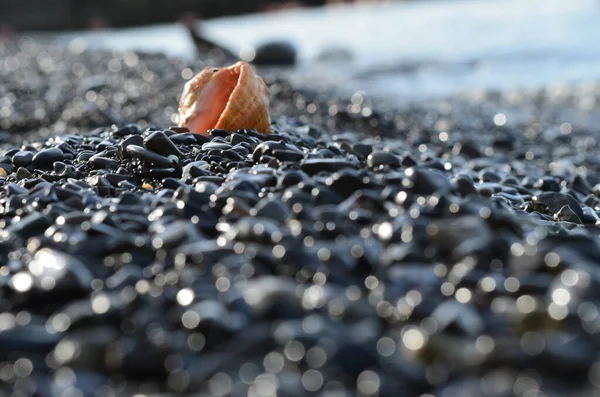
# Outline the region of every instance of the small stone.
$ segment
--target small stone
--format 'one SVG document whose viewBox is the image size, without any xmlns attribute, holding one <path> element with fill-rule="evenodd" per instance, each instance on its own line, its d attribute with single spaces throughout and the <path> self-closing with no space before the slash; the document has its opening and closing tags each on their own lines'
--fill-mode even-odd
<svg viewBox="0 0 600 397">
<path fill-rule="evenodd" d="M 554 214 L 554 218 L 559 221 L 563 221 L 570 222 L 578 224 L 582 224 L 581 218 L 569 207 L 570 206 L 564 205 L 558 212 Z M 582 213 L 582 218 L 583 216 L 583 211 Z"/>
<path fill-rule="evenodd" d="M 52 168 L 53 163 L 56 161 L 61 161 L 63 158 L 63 153 L 60 149 L 56 148 L 49 148 L 40 151 L 33 156 L 32 161 L 34 167 L 42 169 L 47 168 L 45 169 Z"/>
<path fill-rule="evenodd" d="M 355 164 L 349 161 L 345 160 L 341 160 L 334 158 L 328 159 L 311 158 L 303 161 L 301 165 L 302 170 L 311 176 L 320 172 L 327 172 L 331 173 L 334 172 L 339 171 L 345 168 L 354 168 Z"/>
<path fill-rule="evenodd" d="M 375 151 L 368 155 L 367 160 L 367 165 L 371 168 L 375 168 L 380 166 L 384 166 L 399 167 L 400 165 L 400 158 L 396 155 L 390 152 L 382 151 Z"/>
<path fill-rule="evenodd" d="M 175 145 L 171 139 L 162 131 L 155 131 L 144 139 L 143 142 L 144 147 L 156 153 L 167 156 L 170 155 L 174 155 L 178 157 L 182 157 L 183 155 L 179 149 Z"/>
<path fill-rule="evenodd" d="M 124 158 L 131 157 L 131 155 L 126 150 L 128 146 L 133 145 L 142 146 L 144 141 L 142 137 L 138 135 L 133 135 L 122 141 L 118 144 L 118 156 L 123 159 Z"/>
<path fill-rule="evenodd" d="M 544 192 L 533 197 L 532 201 L 535 209 L 541 212 L 548 212 L 552 214 L 559 212 L 564 206 L 568 206 L 573 213 L 580 219 L 583 217 L 583 212 L 579 202 L 570 195 L 562 193 L 552 192 Z"/>
<path fill-rule="evenodd" d="M 15 154 L 12 159 L 13 164 L 17 167 L 25 167 L 29 166 L 32 162 L 34 155 L 31 151 L 20 151 Z"/>
<path fill-rule="evenodd" d="M 143 147 L 137 145 L 131 144 L 126 147 L 126 152 L 133 157 L 152 163 L 160 167 L 170 168 L 173 164 L 168 158 L 148 150 Z"/>
</svg>

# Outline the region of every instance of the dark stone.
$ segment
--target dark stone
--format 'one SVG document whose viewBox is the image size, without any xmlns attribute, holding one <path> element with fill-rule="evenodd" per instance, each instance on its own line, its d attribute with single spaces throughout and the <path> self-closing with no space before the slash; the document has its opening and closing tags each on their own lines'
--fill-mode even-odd
<svg viewBox="0 0 600 397">
<path fill-rule="evenodd" d="M 56 148 L 49 148 L 40 151 L 33 156 L 32 161 L 34 167 L 42 169 L 47 169 L 52 168 L 53 163 L 56 161 L 61 161 L 63 158 L 63 153 L 60 149 Z"/>
<path fill-rule="evenodd" d="M 414 193 L 423 194 L 444 193 L 452 189 L 452 184 L 443 172 L 435 170 L 419 169 L 415 168 L 411 174 L 410 172 L 408 178 L 412 181 Z"/>
<path fill-rule="evenodd" d="M 94 169 L 111 169 L 113 170 L 119 168 L 119 163 L 114 160 L 104 157 L 100 154 L 92 156 L 88 161 L 88 164 Z"/>
<path fill-rule="evenodd" d="M 564 206 L 568 206 L 575 215 L 580 219 L 583 217 L 583 212 L 581 207 L 577 201 L 570 195 L 562 193 L 550 192 L 546 192 L 537 195 L 532 198 L 533 205 L 536 210 L 542 212 L 546 212 L 552 214 L 559 212 Z"/>
<path fill-rule="evenodd" d="M 144 139 L 143 142 L 144 147 L 156 153 L 167 156 L 170 155 L 174 155 L 180 157 L 184 156 L 179 149 L 175 145 L 171 139 L 162 131 L 155 131 Z"/>
<path fill-rule="evenodd" d="M 382 166 L 399 167 L 400 165 L 400 158 L 396 155 L 390 152 L 380 151 L 375 151 L 368 155 L 367 160 L 367 165 L 371 168 Z"/>
<path fill-rule="evenodd" d="M 310 175 L 316 174 L 320 172 L 327 172 L 331 173 L 334 172 L 339 171 L 345 168 L 354 168 L 355 164 L 349 161 L 345 160 L 335 159 L 336 158 L 328 159 L 310 158 L 303 161 L 301 165 L 301 169 L 305 172 Z"/>
<path fill-rule="evenodd" d="M 17 167 L 25 167 L 29 166 L 32 162 L 34 155 L 31 151 L 20 151 L 15 154 L 12 159 L 12 163 Z"/>
<path fill-rule="evenodd" d="M 129 135 L 140 135 L 142 132 L 138 125 L 134 124 L 129 124 L 121 128 L 116 131 L 112 132 L 112 136 L 119 137 L 123 138 Z"/>
<path fill-rule="evenodd" d="M 126 147 L 126 152 L 133 157 L 142 160 L 149 162 L 156 165 L 160 167 L 169 168 L 173 165 L 172 161 L 166 157 L 162 156 L 137 145 L 131 144 Z"/>
<path fill-rule="evenodd" d="M 274 220 L 280 223 L 285 223 L 291 216 L 291 212 L 287 206 L 280 200 L 275 198 L 273 199 L 264 199 L 258 202 L 251 212 L 254 216 L 261 217 L 269 218 Z"/>
<path fill-rule="evenodd" d="M 554 218 L 559 221 L 563 221 L 570 222 L 578 224 L 582 224 L 581 218 L 567 205 L 564 205 L 559 211 L 554 214 Z M 582 218 L 583 216 L 583 210 L 582 212 Z"/>
<path fill-rule="evenodd" d="M 144 141 L 142 137 L 138 135 L 133 135 L 122 141 L 118 144 L 118 154 L 120 158 L 124 158 L 131 157 L 131 155 L 127 152 L 127 148 L 129 145 L 133 145 L 142 146 Z"/>
<path fill-rule="evenodd" d="M 284 41 L 276 41 L 274 42 L 266 43 L 257 47 L 255 51 L 255 56 L 252 62 L 257 65 L 294 65 L 296 62 L 296 49 L 291 43 Z"/>
<path fill-rule="evenodd" d="M 25 239 L 42 234 L 54 221 L 47 215 L 40 213 L 32 213 L 6 228 L 6 233 L 13 234 Z"/>
<path fill-rule="evenodd" d="M 455 191 L 463 197 L 468 197 L 466 196 L 477 194 L 478 190 L 476 189 L 475 184 L 473 180 L 467 176 L 463 175 L 459 175 L 452 180 L 452 184 Z"/>
<path fill-rule="evenodd" d="M 555 178 L 551 177 L 543 177 L 538 180 L 534 183 L 532 187 L 543 191 L 550 192 L 559 192 L 561 189 L 559 182 Z"/>
</svg>

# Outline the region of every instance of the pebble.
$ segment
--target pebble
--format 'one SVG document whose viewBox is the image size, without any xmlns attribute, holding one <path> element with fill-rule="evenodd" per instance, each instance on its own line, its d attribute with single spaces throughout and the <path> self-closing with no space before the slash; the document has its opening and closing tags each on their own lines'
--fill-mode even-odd
<svg viewBox="0 0 600 397">
<path fill-rule="evenodd" d="M 146 161 L 160 167 L 169 167 L 173 165 L 170 159 L 166 157 L 160 155 L 146 149 L 140 146 L 131 144 L 126 147 L 126 152 L 133 157 L 142 160 Z"/>
<path fill-rule="evenodd" d="M 532 200 L 535 208 L 537 208 L 542 212 L 546 211 L 552 213 L 558 213 L 564 206 L 568 206 L 573 213 L 579 218 L 583 218 L 583 211 L 580 204 L 569 194 L 553 192 L 544 192 L 533 197 Z"/>
<path fill-rule="evenodd" d="M 377 151 L 369 154 L 367 158 L 367 165 L 371 168 L 380 167 L 378 166 L 383 166 L 400 167 L 400 161 L 399 157 L 392 153 L 383 151 Z"/>
<path fill-rule="evenodd" d="M 309 175 L 313 175 L 322 172 L 334 172 L 339 171 L 345 168 L 352 168 L 355 164 L 349 161 L 341 159 L 331 158 L 319 159 L 321 158 L 312 158 L 304 161 L 301 166 L 301 169 Z"/>
<path fill-rule="evenodd" d="M 32 158 L 32 162 L 34 167 L 43 169 L 44 168 L 51 168 L 54 162 L 63 160 L 63 152 L 58 148 L 48 148 L 42 150 L 34 155 Z"/>
<path fill-rule="evenodd" d="M 29 166 L 32 162 L 34 155 L 31 151 L 20 151 L 15 154 L 14 154 L 12 158 L 12 162 L 15 166 L 20 167 L 25 167 Z"/>
<path fill-rule="evenodd" d="M 179 157 L 184 156 L 181 152 L 163 131 L 154 131 L 144 139 L 143 142 L 144 147 L 156 153 L 167 156 L 170 155 L 175 155 Z"/>
</svg>

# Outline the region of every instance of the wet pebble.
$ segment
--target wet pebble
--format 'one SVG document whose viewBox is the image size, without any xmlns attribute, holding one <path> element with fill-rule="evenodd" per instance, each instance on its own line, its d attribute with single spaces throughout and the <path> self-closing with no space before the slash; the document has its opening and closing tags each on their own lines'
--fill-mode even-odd
<svg viewBox="0 0 600 397">
<path fill-rule="evenodd" d="M 37 168 L 51 168 L 54 162 L 63 160 L 63 153 L 60 149 L 56 148 L 48 148 L 42 150 L 34 155 L 32 159 L 33 166 Z"/>
<path fill-rule="evenodd" d="M 171 139 L 162 131 L 155 131 L 146 137 L 143 141 L 143 145 L 148 149 L 156 153 L 167 156 L 170 155 L 175 155 L 179 157 L 184 156 L 181 152 L 175 145 Z"/>
<path fill-rule="evenodd" d="M 20 151 L 13 155 L 12 159 L 12 163 L 17 167 L 25 167 L 29 166 L 32 162 L 34 155 L 31 151 Z"/>
<path fill-rule="evenodd" d="M 171 160 L 163 156 L 150 151 L 140 146 L 132 144 L 126 147 L 126 152 L 133 157 L 143 160 L 158 166 L 167 168 L 173 165 Z"/>
<path fill-rule="evenodd" d="M 399 157 L 392 153 L 383 151 L 377 151 L 369 154 L 367 160 L 367 165 L 371 168 L 382 166 L 399 167 L 400 165 L 400 161 Z"/>
</svg>

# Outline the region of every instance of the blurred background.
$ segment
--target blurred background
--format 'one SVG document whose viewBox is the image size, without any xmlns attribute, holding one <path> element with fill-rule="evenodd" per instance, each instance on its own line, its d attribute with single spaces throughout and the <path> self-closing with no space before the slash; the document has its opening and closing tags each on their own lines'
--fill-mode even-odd
<svg viewBox="0 0 600 397">
<path fill-rule="evenodd" d="M 372 96 L 402 101 L 450 95 L 465 91 L 486 90 L 534 89 L 551 84 L 570 84 L 597 80 L 600 76 L 600 47 L 597 39 L 600 35 L 600 2 L 596 0 L 386 0 L 303 0 L 297 1 L 233 0 L 0 0 L 0 33 L 4 38 L 24 33 L 40 40 L 48 40 L 110 50 L 159 52 L 178 57 L 195 57 L 198 40 L 245 59 L 287 68 L 301 84 L 326 85 L 351 92 L 361 90 Z M 197 35 L 196 42 L 190 35 L 190 26 Z"/>
<path fill-rule="evenodd" d="M 190 13 L 201 15 L 205 18 L 209 18 L 258 12 L 274 11 L 284 9 L 345 3 L 353 3 L 382 2 L 390 0 L 301 0 L 297 1 L 281 0 L 49 0 L 3 0 L 1 4 L 0 22 L 16 29 L 73 29 L 92 28 L 102 26 L 126 26 L 170 22 Z"/>
</svg>

